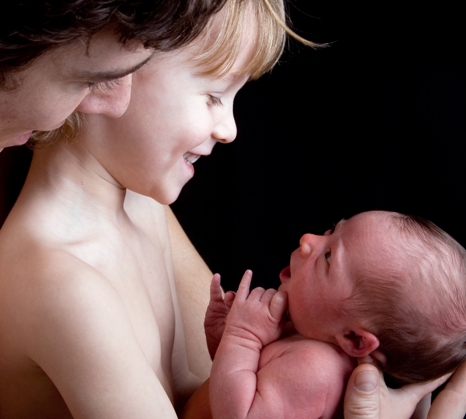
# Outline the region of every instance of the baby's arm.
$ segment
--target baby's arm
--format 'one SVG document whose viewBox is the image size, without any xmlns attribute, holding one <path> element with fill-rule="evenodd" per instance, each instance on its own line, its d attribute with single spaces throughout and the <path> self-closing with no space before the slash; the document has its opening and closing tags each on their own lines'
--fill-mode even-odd
<svg viewBox="0 0 466 419">
<path fill-rule="evenodd" d="M 286 309 L 286 294 L 271 289 L 256 288 L 249 293 L 252 271 L 246 271 L 240 284 L 226 321 L 225 329 L 213 363 L 210 381 L 210 400 L 213 419 L 220 418 L 224 419 L 233 418 L 246 418 L 256 396 L 257 388 L 257 374 L 261 348 L 279 338 L 284 325 L 283 316 Z"/>
</svg>

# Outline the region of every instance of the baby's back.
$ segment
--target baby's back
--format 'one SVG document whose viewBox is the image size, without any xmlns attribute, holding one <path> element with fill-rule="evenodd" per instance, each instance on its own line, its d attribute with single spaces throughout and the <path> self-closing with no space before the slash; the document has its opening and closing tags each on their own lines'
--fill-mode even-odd
<svg viewBox="0 0 466 419">
<path fill-rule="evenodd" d="M 265 397 L 269 397 L 271 411 L 282 412 L 279 416 L 286 419 L 343 418 L 343 399 L 347 380 L 356 365 L 355 360 L 344 353 L 340 348 L 330 344 L 305 338 L 296 334 L 269 344 L 262 350 L 259 366 L 257 389 Z"/>
</svg>

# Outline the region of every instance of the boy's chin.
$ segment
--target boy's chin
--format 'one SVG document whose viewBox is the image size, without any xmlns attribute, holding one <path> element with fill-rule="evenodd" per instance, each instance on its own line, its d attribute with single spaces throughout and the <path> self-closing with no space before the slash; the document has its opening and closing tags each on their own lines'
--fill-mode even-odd
<svg viewBox="0 0 466 419">
<path fill-rule="evenodd" d="M 170 190 L 162 191 L 157 191 L 147 195 L 145 195 L 150 197 L 162 205 L 170 205 L 174 203 L 178 198 L 181 192 L 182 188 L 171 188 Z"/>
</svg>

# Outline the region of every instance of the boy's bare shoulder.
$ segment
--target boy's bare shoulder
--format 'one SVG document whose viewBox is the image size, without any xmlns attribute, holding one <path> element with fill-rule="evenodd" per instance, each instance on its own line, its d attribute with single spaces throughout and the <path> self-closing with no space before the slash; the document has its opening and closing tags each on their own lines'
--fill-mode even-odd
<svg viewBox="0 0 466 419">
<path fill-rule="evenodd" d="M 160 353 L 149 353 L 155 361 L 151 364 L 136 337 L 123 298 L 112 283 L 95 268 L 67 251 L 35 245 L 29 242 L 24 254 L 10 255 L 0 252 L 0 325 L 2 332 L 0 339 L 3 359 L 0 368 L 4 368 L 7 362 L 18 367 L 17 373 L 33 375 L 42 370 L 45 374 L 34 390 L 36 394 L 50 394 L 51 382 L 61 395 L 73 415 L 78 412 L 101 412 L 101 417 L 117 417 L 123 410 L 129 418 L 140 410 L 154 410 L 157 402 L 167 410 L 167 417 L 172 409 L 168 381 L 162 373 L 158 378 L 153 372 L 160 367 Z M 57 404 L 44 398 L 40 401 L 45 406 Z M 153 333 L 157 340 L 158 331 L 156 326 Z M 124 396 L 116 403 L 115 395 Z M 148 392 L 153 395 L 152 399 L 147 397 Z"/>
<path fill-rule="evenodd" d="M 78 327 L 87 318 L 93 318 L 101 311 L 105 301 L 109 305 L 118 304 L 118 297 L 108 282 L 96 269 L 65 250 L 55 249 L 39 246 L 30 242 L 25 244 L 25 249 L 24 253 L 9 254 L 0 247 L 0 286 L 4 291 L 0 297 L 3 327 L 4 331 L 10 329 L 9 325 L 15 325 L 15 334 L 31 340 L 30 344 L 25 342 L 25 346 L 30 348 L 43 339 L 47 333 L 53 333 L 60 328 Z"/>
</svg>

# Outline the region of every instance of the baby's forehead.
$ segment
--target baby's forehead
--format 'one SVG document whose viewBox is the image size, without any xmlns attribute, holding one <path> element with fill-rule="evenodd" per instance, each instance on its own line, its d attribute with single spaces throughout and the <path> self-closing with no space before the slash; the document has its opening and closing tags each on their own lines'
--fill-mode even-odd
<svg viewBox="0 0 466 419">
<path fill-rule="evenodd" d="M 379 233 L 388 233 L 388 231 L 392 230 L 393 224 L 393 220 L 391 217 L 390 213 L 379 211 L 365 211 L 357 214 L 347 219 L 342 219 L 337 225 L 336 230 L 341 225 L 346 235 L 353 236 L 358 236 L 362 235 L 367 239 L 375 239 Z"/>
<path fill-rule="evenodd" d="M 416 236 L 401 229 L 397 221 L 394 213 L 379 211 L 367 211 L 356 215 L 343 222 L 344 231 L 343 240 L 347 249 L 353 248 L 358 249 L 361 259 L 370 260 L 376 263 L 386 258 L 398 257 L 405 252 L 408 247 L 414 248 L 419 246 L 420 242 Z"/>
</svg>

